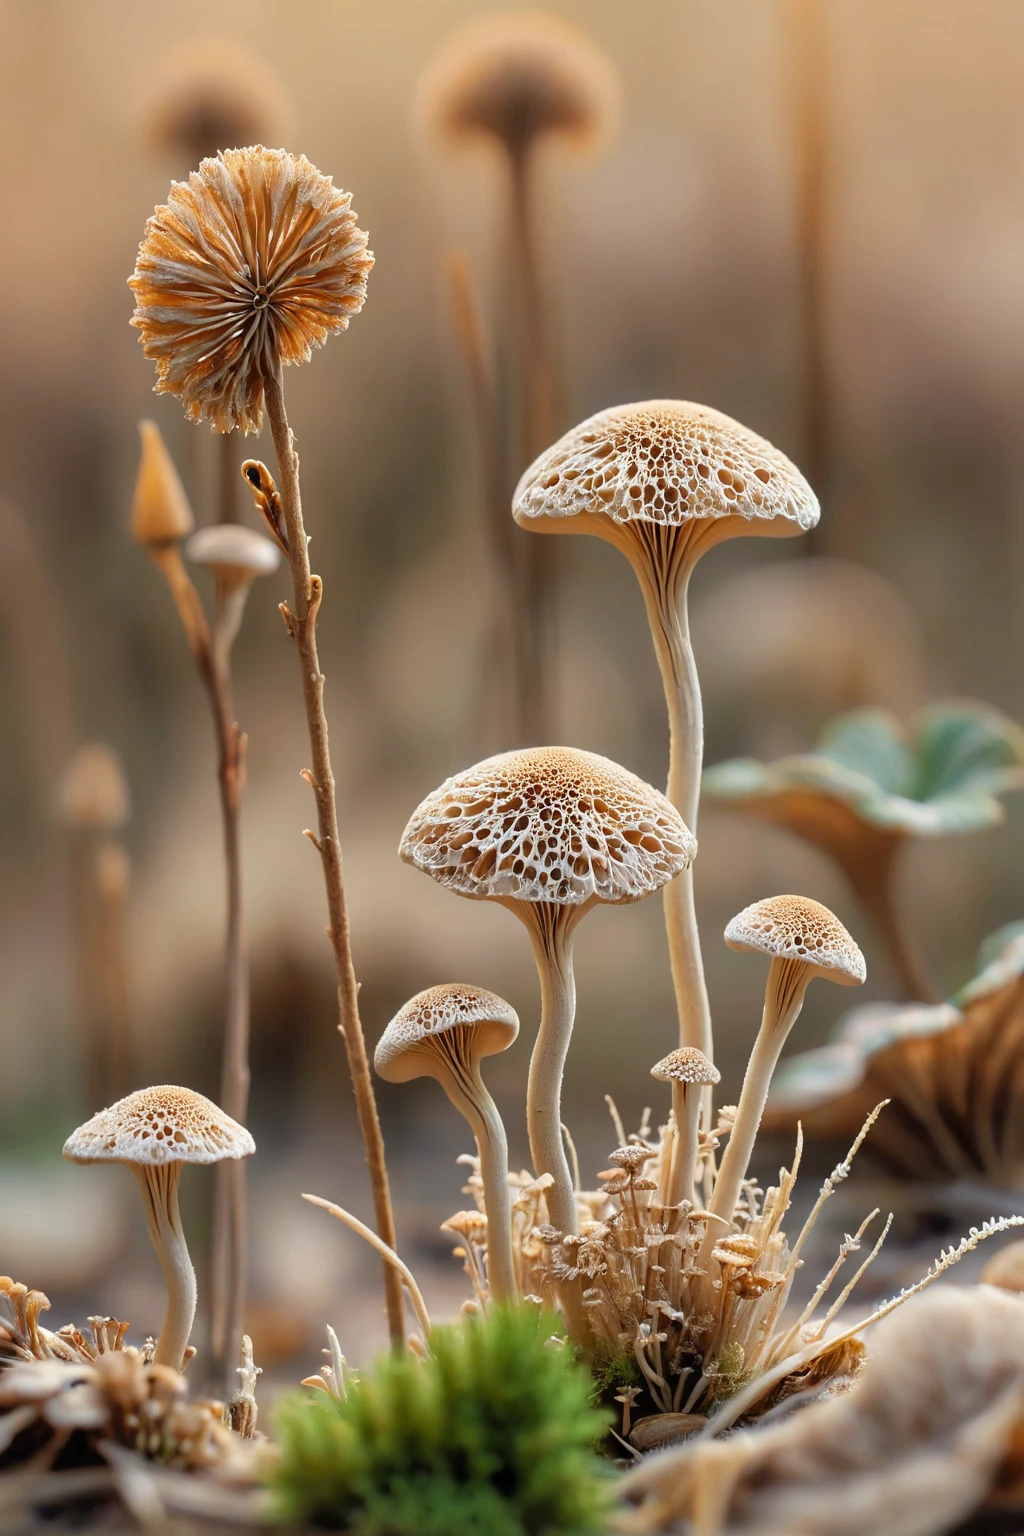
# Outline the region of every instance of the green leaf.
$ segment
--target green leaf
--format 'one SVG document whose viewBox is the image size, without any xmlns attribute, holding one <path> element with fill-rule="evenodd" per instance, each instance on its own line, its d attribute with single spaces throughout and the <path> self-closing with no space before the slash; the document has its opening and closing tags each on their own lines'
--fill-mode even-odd
<svg viewBox="0 0 1024 1536">
<path fill-rule="evenodd" d="M 826 727 L 815 750 L 766 765 L 751 759 L 739 759 L 713 766 L 703 777 L 708 798 L 740 806 L 747 800 L 756 811 L 757 803 L 796 789 L 844 803 L 864 823 L 899 835 L 936 836 L 974 832 L 1000 823 L 1004 814 L 998 796 L 1024 786 L 1024 730 L 987 705 L 971 701 L 954 701 L 932 705 L 913 718 L 908 736 L 895 718 L 883 710 L 857 710 L 838 717 Z"/>
<path fill-rule="evenodd" d="M 864 777 L 881 790 L 896 795 L 909 795 L 915 778 L 914 756 L 901 725 L 896 717 L 881 709 L 862 709 L 840 716 L 825 727 L 816 748 L 816 753 Z"/>
</svg>

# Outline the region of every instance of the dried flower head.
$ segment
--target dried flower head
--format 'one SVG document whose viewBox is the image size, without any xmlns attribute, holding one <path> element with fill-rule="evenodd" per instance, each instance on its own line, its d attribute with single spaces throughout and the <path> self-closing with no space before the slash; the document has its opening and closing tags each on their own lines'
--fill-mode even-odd
<svg viewBox="0 0 1024 1536">
<path fill-rule="evenodd" d="M 303 157 L 258 146 L 224 151 L 204 161 L 186 182 L 173 182 L 168 201 L 149 218 L 130 285 L 138 303 L 131 323 L 141 331 L 144 353 L 158 364 L 156 391 L 176 394 L 191 421 L 209 421 L 217 431 L 261 429 L 265 381 L 285 365 L 304 362 L 362 308 L 373 258 L 351 208 L 351 198 Z"/>
<path fill-rule="evenodd" d="M 460 29 L 436 55 L 422 77 L 418 95 L 419 118 L 428 132 L 452 142 L 481 138 L 496 140 L 510 156 L 521 157 L 544 135 L 556 136 L 577 149 L 592 149 L 607 142 L 614 132 L 619 116 L 621 85 L 613 63 L 585 32 L 556 16 L 537 11 L 496 13 L 477 19 Z"/>
<path fill-rule="evenodd" d="M 277 75 L 257 56 L 224 40 L 179 49 L 167 60 L 149 106 L 145 124 L 146 137 L 156 150 L 189 167 L 227 147 L 256 143 L 281 143 L 287 136 L 293 109 Z"/>
<path fill-rule="evenodd" d="M 65 826 L 74 831 L 110 831 L 121 827 L 128 821 L 130 813 L 129 790 L 121 761 L 113 749 L 103 743 L 87 743 L 77 750 L 63 771 L 57 786 L 56 807 L 58 817 Z"/>
</svg>

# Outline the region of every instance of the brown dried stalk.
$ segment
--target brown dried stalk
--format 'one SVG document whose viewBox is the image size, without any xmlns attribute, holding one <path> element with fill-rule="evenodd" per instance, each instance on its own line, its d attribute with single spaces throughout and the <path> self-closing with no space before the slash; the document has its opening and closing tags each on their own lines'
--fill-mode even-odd
<svg viewBox="0 0 1024 1536">
<path fill-rule="evenodd" d="M 335 959 L 341 1034 L 344 1042 L 371 1183 L 378 1234 L 390 1250 L 398 1247 L 382 1136 L 358 1002 L 358 988 L 352 955 L 335 789 L 316 635 L 316 621 L 323 593 L 321 578 L 311 573 L 301 505 L 299 462 L 285 408 L 281 365 L 264 379 L 264 400 L 271 427 L 281 484 L 279 502 L 294 590 L 293 606 L 280 607 L 299 659 L 313 767 L 303 774 L 313 791 L 317 813 L 317 835 L 309 834 L 321 857 L 329 915 L 328 933 Z M 390 1338 L 395 1349 L 404 1347 L 404 1318 L 401 1280 L 391 1263 L 384 1263 L 384 1280 Z M 249 479 L 257 472 L 247 465 Z"/>
</svg>

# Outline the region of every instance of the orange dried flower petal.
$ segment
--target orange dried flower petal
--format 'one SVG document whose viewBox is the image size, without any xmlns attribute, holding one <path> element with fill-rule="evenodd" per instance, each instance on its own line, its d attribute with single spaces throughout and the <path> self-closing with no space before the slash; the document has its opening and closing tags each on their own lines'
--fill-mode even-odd
<svg viewBox="0 0 1024 1536">
<path fill-rule="evenodd" d="M 226 151 L 203 161 L 187 182 L 173 182 L 168 201 L 149 218 L 130 285 L 138 303 L 131 323 L 140 330 L 144 352 L 158 365 L 156 391 L 176 394 L 191 421 L 208 420 L 218 431 L 258 431 L 262 425 L 264 381 L 284 365 L 303 362 L 362 307 L 373 256 L 351 210 L 351 198 L 302 156 L 256 146 Z"/>
</svg>

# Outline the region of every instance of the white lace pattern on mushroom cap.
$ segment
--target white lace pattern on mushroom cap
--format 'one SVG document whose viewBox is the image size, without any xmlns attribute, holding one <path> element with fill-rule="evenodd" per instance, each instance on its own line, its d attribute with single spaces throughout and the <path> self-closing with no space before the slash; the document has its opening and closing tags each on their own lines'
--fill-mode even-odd
<svg viewBox="0 0 1024 1536">
<path fill-rule="evenodd" d="M 861 983 L 867 975 L 864 957 L 851 935 L 828 908 L 809 898 L 788 895 L 769 898 L 750 905 L 730 921 L 725 931 L 726 942 L 735 947 L 760 951 L 774 957 L 802 960 Z"/>
<path fill-rule="evenodd" d="M 467 896 L 577 905 L 594 897 L 605 902 L 635 901 L 661 888 L 690 864 L 698 846 L 679 814 L 662 794 L 617 764 L 596 755 L 568 748 L 540 748 L 495 756 L 447 780 L 414 812 L 401 841 L 400 855 L 445 886 Z"/>
<path fill-rule="evenodd" d="M 518 1016 L 508 1003 L 493 993 L 465 984 L 442 984 L 421 992 L 408 1001 L 393 1018 L 382 1035 L 375 1051 L 375 1065 L 379 1069 L 425 1039 L 459 1027 L 492 1022 L 507 1026 L 511 1039 L 519 1028 Z"/>
<path fill-rule="evenodd" d="M 748 521 L 782 518 L 794 524 L 793 532 L 805 531 L 818 523 L 820 510 L 817 498 L 795 465 L 770 443 L 731 418 L 708 407 L 687 402 L 658 400 L 612 408 L 594 415 L 562 437 L 525 471 L 514 494 L 513 511 L 517 521 L 603 513 L 619 524 L 639 520 L 673 527 L 694 519 L 742 518 Z"/>
<path fill-rule="evenodd" d="M 164 1085 L 138 1091 L 96 1114 L 68 1138 L 63 1155 L 78 1162 L 111 1161 L 156 1165 L 175 1162 L 206 1163 L 252 1155 L 256 1148 L 250 1133 L 205 1097 L 186 1088 Z"/>
</svg>

